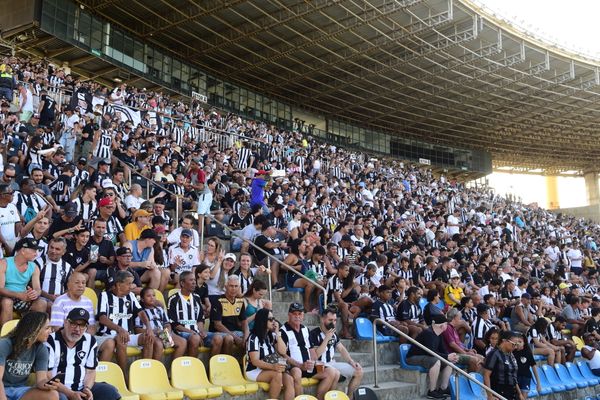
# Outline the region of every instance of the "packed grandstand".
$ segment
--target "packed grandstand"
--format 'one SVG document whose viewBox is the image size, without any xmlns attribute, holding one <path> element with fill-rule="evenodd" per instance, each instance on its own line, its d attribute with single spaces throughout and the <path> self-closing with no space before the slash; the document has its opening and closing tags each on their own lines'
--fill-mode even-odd
<svg viewBox="0 0 600 400">
<path fill-rule="evenodd" d="M 423 167 L 318 141 L 301 123 L 287 130 L 194 102 L 175 101 L 162 93 L 122 85 L 107 87 L 72 76 L 44 60 L 6 56 L 0 66 L 0 141 L 2 148 L 0 187 L 0 238 L 4 259 L 0 261 L 1 331 L 13 345 L 13 352 L 0 339 L 5 389 L 9 400 L 28 396 L 17 389 L 32 368 L 19 370 L 11 360 L 19 335 L 34 329 L 37 336 L 27 336 L 26 349 L 48 337 L 49 366 L 35 365 L 36 374 L 50 370 L 34 387 L 36 398 L 91 398 L 134 398 L 152 385 L 139 375 L 152 372 L 159 381 L 168 374 L 152 360 L 168 365 L 174 397 L 204 398 L 224 392 L 294 399 L 306 390 L 321 399 L 340 389 L 354 399 L 367 369 L 353 358 L 358 341 L 372 339 L 372 321 L 377 320 L 378 340 L 399 351 L 398 361 L 405 369 L 426 372 L 430 381 L 422 395 L 443 399 L 458 387 L 450 377 L 451 369 L 412 344 L 406 335 L 426 345 L 439 355 L 473 373 L 507 399 L 587 387 L 592 393 L 600 375 L 600 354 L 596 349 L 600 317 L 598 225 L 510 200 L 483 186 L 469 186 Z M 70 329 L 88 339 L 88 350 L 76 339 L 77 352 L 93 351 L 87 360 L 65 358 L 57 347 L 68 353 Z M 196 357 L 203 357 L 210 382 L 199 371 L 189 384 L 176 367 L 192 366 Z M 222 365 L 245 376 L 237 389 L 218 373 Z M 92 370 L 122 393 L 95 386 Z M 116 367 L 128 381 L 130 390 L 106 373 Z M 58 383 L 45 383 L 49 377 L 59 374 Z M 201 394 L 184 391 L 196 385 Z M 49 315 L 36 323 L 35 315 Z M 254 380 L 268 385 L 251 386 Z"/>
</svg>

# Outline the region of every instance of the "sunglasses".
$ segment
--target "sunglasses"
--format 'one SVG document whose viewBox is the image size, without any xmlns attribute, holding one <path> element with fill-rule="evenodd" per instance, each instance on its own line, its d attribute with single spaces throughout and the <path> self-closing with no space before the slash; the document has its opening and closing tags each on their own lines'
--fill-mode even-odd
<svg viewBox="0 0 600 400">
<path fill-rule="evenodd" d="M 507 341 L 511 344 L 512 344 L 513 347 L 518 347 L 519 345 L 520 344 L 512 341 Z"/>
<path fill-rule="evenodd" d="M 275 318 L 274 317 L 270 317 L 267 319 L 270 323 L 271 322 L 275 321 Z"/>
</svg>

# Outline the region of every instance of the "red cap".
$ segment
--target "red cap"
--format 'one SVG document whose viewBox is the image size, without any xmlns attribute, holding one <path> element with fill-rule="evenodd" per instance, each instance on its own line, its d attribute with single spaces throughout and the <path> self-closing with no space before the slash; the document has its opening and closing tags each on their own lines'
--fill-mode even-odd
<svg viewBox="0 0 600 400">
<path fill-rule="evenodd" d="M 257 175 L 266 175 L 270 172 L 268 171 L 262 170 L 258 170 L 256 174 Z"/>
<path fill-rule="evenodd" d="M 112 199 L 108 197 L 105 197 L 99 200 L 98 205 L 100 207 L 108 206 L 112 204 Z"/>
</svg>

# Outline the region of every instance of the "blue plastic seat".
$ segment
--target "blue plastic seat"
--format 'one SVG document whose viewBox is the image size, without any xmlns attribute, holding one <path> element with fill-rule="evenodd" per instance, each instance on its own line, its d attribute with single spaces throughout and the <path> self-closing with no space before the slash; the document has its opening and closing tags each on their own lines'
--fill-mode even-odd
<svg viewBox="0 0 600 400">
<path fill-rule="evenodd" d="M 583 388 L 587 387 L 587 382 L 577 381 L 571 377 L 568 371 L 564 365 L 557 363 L 554 366 L 555 371 L 558 376 L 562 385 L 563 383 L 567 389 L 567 390 L 571 390 L 579 388 Z"/>
<path fill-rule="evenodd" d="M 586 361 L 579 361 L 575 363 L 577 366 L 580 372 L 583 377 L 589 380 L 598 379 L 596 380 L 600 381 L 600 377 L 594 375 Z"/>
<path fill-rule="evenodd" d="M 424 310 L 424 309 L 427 304 L 428 303 L 426 298 L 421 297 L 419 301 L 419 307 L 420 307 L 423 312 Z"/>
<path fill-rule="evenodd" d="M 365 318 L 357 318 L 355 321 L 355 329 L 358 340 L 373 340 L 373 324 L 369 319 Z M 378 333 L 376 339 L 377 342 L 382 343 L 392 342 L 399 340 L 395 337 L 391 336 L 385 336 Z"/>
<path fill-rule="evenodd" d="M 412 365 L 407 363 L 406 358 L 407 355 L 411 345 L 409 344 L 401 344 L 399 347 L 399 351 L 400 357 L 399 357 L 402 368 L 408 370 L 418 371 L 424 373 L 428 371 L 424 368 L 420 366 Z"/>
<path fill-rule="evenodd" d="M 538 393 L 537 390 L 537 381 L 535 380 L 535 376 L 533 372 L 533 370 L 530 366 L 530 370 L 532 377 L 530 388 L 536 388 L 534 392 L 542 396 L 548 395 L 552 393 L 552 391 L 551 387 L 547 386 L 544 385 L 541 376 L 544 372 L 541 372 L 539 368 L 537 368 L 538 372 L 539 375 L 540 373 L 540 379 L 542 380 L 541 387 L 541 391 Z M 528 397 L 534 397 L 529 395 L 528 395 Z"/>
<path fill-rule="evenodd" d="M 446 306 L 445 302 L 442 300 L 440 300 L 436 305 L 440 310 L 444 310 Z"/>
<path fill-rule="evenodd" d="M 577 358 L 583 357 L 582 356 L 581 351 L 576 351 L 575 356 Z"/>
<path fill-rule="evenodd" d="M 478 400 L 482 398 L 476 396 L 473 392 L 469 380 L 462 375 L 458 375 L 458 389 L 456 386 L 456 380 L 454 376 L 451 376 L 450 379 L 451 399 L 456 400 L 457 388 L 459 391 L 459 399 L 464 400 Z"/>
<path fill-rule="evenodd" d="M 537 369 L 539 374 L 542 386 L 547 386 L 551 387 L 552 391 L 555 393 L 563 392 L 567 390 L 566 386 L 561 383 L 554 369 L 546 364 Z"/>
<path fill-rule="evenodd" d="M 475 397 L 479 399 L 483 399 L 487 397 L 485 391 L 482 386 L 478 385 L 472 381 L 469 381 L 470 387 L 471 385 L 471 390 Z M 483 376 L 479 373 L 477 373 L 473 372 L 468 374 L 471 376 L 479 382 L 484 384 L 484 381 Z"/>
<path fill-rule="evenodd" d="M 534 359 L 536 362 L 539 361 L 544 361 L 548 358 L 546 356 L 540 355 L 534 355 Z"/>
<path fill-rule="evenodd" d="M 588 386 L 594 386 L 600 383 L 600 379 L 596 378 L 588 378 L 584 377 L 582 373 L 574 363 L 570 362 L 565 362 L 565 366 L 571 377 L 574 381 L 579 382 L 584 382 Z"/>
</svg>

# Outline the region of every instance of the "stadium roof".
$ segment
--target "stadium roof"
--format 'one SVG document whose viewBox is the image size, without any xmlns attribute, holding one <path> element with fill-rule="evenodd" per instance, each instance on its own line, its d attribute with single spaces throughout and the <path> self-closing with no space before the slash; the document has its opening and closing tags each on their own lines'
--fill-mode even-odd
<svg viewBox="0 0 600 400">
<path fill-rule="evenodd" d="M 565 173 L 595 170 L 600 152 L 600 63 L 564 51 L 525 35 L 504 21 L 484 11 L 469 0 L 204 0 L 76 0 L 85 8 L 154 45 L 185 59 L 211 74 L 329 117 L 439 144 L 488 150 L 492 153 L 495 167 L 540 173 Z M 81 54 L 66 57 L 68 50 L 59 55 L 65 59 L 76 58 L 78 67 L 95 75 L 112 69 L 110 65 L 92 66 L 96 61 Z M 40 46 L 48 49 L 48 41 Z"/>
</svg>

